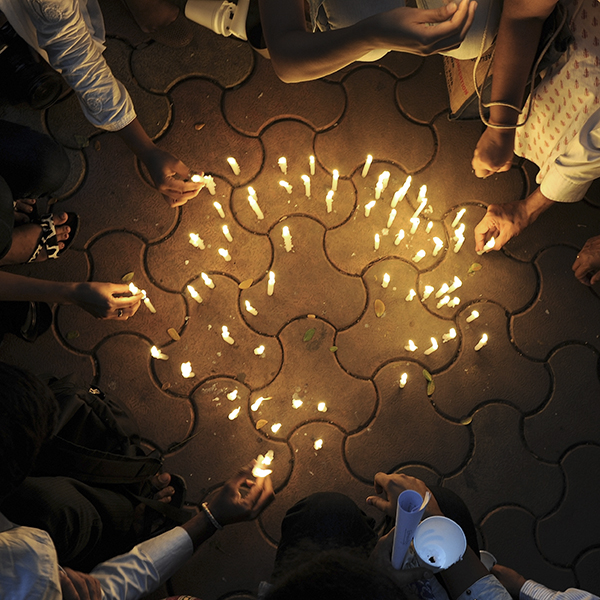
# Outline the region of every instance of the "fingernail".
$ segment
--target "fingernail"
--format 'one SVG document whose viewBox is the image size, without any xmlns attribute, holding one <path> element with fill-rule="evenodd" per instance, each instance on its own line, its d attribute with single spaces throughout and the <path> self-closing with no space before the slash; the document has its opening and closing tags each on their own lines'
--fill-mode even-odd
<svg viewBox="0 0 600 600">
<path fill-rule="evenodd" d="M 169 480 L 170 482 L 170 475 L 167 473 L 163 473 L 159 475 L 158 478 L 161 483 L 167 483 Z"/>
</svg>

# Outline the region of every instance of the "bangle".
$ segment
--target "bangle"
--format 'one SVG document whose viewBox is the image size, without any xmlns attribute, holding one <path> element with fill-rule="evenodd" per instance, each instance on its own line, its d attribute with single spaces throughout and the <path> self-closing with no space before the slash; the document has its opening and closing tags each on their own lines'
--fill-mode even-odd
<svg viewBox="0 0 600 600">
<path fill-rule="evenodd" d="M 206 501 L 202 504 L 202 508 L 207 517 L 210 522 L 215 528 L 215 529 L 219 530 L 223 529 L 223 526 L 219 523 L 211 512 Z"/>
</svg>

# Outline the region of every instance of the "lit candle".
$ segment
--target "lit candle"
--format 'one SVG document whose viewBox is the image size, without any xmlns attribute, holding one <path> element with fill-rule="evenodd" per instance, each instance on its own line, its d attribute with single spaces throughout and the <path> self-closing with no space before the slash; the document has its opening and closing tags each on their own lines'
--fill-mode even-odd
<svg viewBox="0 0 600 600">
<path fill-rule="evenodd" d="M 361 174 L 364 179 L 366 177 L 368 173 L 373 160 L 373 156 L 369 154 L 370 155 L 367 155 L 365 163 Z"/>
<path fill-rule="evenodd" d="M 315 175 L 315 167 L 316 169 L 315 157 L 311 155 L 309 158 L 309 161 L 310 175 L 313 176 Z"/>
<path fill-rule="evenodd" d="M 399 383 L 398 381 L 399 385 L 400 388 L 404 388 L 407 382 L 408 377 L 407 373 L 403 373 L 400 378 Z"/>
<path fill-rule="evenodd" d="M 187 379 L 187 378 L 191 378 L 195 377 L 195 375 L 192 371 L 192 369 L 191 362 L 187 361 L 189 362 L 182 363 L 181 366 L 181 372 L 183 377 Z"/>
<path fill-rule="evenodd" d="M 331 190 L 336 191 L 337 191 L 339 175 L 339 171 L 336 169 L 334 169 L 332 175 L 332 183 Z"/>
<path fill-rule="evenodd" d="M 373 200 L 368 203 L 365 206 L 364 213 L 365 211 L 365 217 L 369 217 L 370 213 L 372 209 L 376 204 L 376 202 L 377 201 Z"/>
<path fill-rule="evenodd" d="M 442 339 L 443 343 L 445 343 L 455 338 L 457 334 L 455 329 L 451 328 L 448 333 L 442 335 Z"/>
<path fill-rule="evenodd" d="M 270 398 L 265 398 L 261 396 L 250 406 L 252 407 L 250 407 L 253 412 L 256 412 L 259 408 L 261 406 L 262 402 Z"/>
<path fill-rule="evenodd" d="M 259 455 L 256 460 L 256 464 L 252 471 L 252 475 L 256 478 L 261 477 L 265 477 L 271 474 L 272 470 L 268 468 L 271 464 L 274 456 L 274 451 L 270 450 L 264 455 Z"/>
<path fill-rule="evenodd" d="M 129 286 L 129 291 L 134 295 L 140 293 L 139 287 L 138 289 L 136 285 L 131 282 L 130 281 L 128 288 Z"/>
<path fill-rule="evenodd" d="M 414 217 L 409 220 L 411 221 L 412 225 L 410 232 L 411 235 L 414 235 L 416 232 L 420 222 L 420 220 L 418 217 Z"/>
<path fill-rule="evenodd" d="M 416 351 L 418 348 L 413 341 L 413 340 L 408 339 L 408 343 L 405 347 L 404 346 L 405 350 L 412 352 Z"/>
<path fill-rule="evenodd" d="M 426 285 L 422 296 L 422 300 L 424 301 L 430 297 L 434 290 L 434 287 L 429 285 Z"/>
<path fill-rule="evenodd" d="M 484 333 L 479 341 L 474 348 L 475 351 L 478 351 L 486 345 L 488 341 L 488 335 Z"/>
<path fill-rule="evenodd" d="M 460 298 L 456 297 L 455 297 L 448 303 L 448 307 L 453 308 L 459 305 L 460 303 Z"/>
<path fill-rule="evenodd" d="M 315 440 L 313 446 L 315 450 L 320 450 L 323 446 L 323 440 L 320 438 Z"/>
<path fill-rule="evenodd" d="M 265 350 L 265 346 L 264 345 L 260 345 L 260 346 L 254 349 L 253 351 L 255 355 L 259 356 L 263 355 Z"/>
<path fill-rule="evenodd" d="M 384 273 L 382 281 L 382 288 L 387 288 L 389 284 L 390 280 L 390 276 L 388 273 Z"/>
<path fill-rule="evenodd" d="M 437 256 L 441 249 L 442 249 L 444 244 L 442 240 L 438 237 L 434 237 L 433 240 L 435 242 L 435 246 L 432 254 L 433 254 L 434 257 Z"/>
<path fill-rule="evenodd" d="M 204 178 L 200 175 L 196 173 L 191 175 L 191 181 L 195 183 L 199 183 L 203 181 Z"/>
<path fill-rule="evenodd" d="M 199 235 L 194 233 L 190 233 L 189 236 L 190 238 L 189 243 L 195 247 L 201 249 L 201 250 L 205 249 L 205 245 L 203 240 L 199 237 Z"/>
<path fill-rule="evenodd" d="M 375 198 L 376 200 L 380 199 L 382 191 L 383 191 L 383 187 L 381 183 L 382 182 L 377 182 L 375 189 Z"/>
<path fill-rule="evenodd" d="M 454 252 L 457 253 L 458 253 L 462 246 L 465 240 L 465 238 L 461 236 L 456 243 L 454 247 Z"/>
<path fill-rule="evenodd" d="M 222 227 L 222 231 L 224 235 L 228 242 L 232 242 L 234 240 L 233 239 L 229 231 L 229 229 L 227 225 L 225 225 Z"/>
<path fill-rule="evenodd" d="M 491 237 L 489 241 L 485 244 L 482 251 L 478 251 L 476 254 L 481 255 L 490 251 L 495 247 L 495 238 Z"/>
<path fill-rule="evenodd" d="M 288 226 L 284 226 L 282 230 L 282 236 L 284 241 L 284 245 L 286 252 L 290 252 L 293 248 L 292 240 L 290 232 Z"/>
<path fill-rule="evenodd" d="M 269 271 L 268 285 L 267 292 L 268 295 L 271 296 L 273 295 L 275 282 L 275 275 L 273 271 Z"/>
<path fill-rule="evenodd" d="M 150 351 L 153 358 L 160 360 L 168 360 L 169 356 L 165 354 L 159 349 L 155 346 L 152 346 Z"/>
<path fill-rule="evenodd" d="M 331 213 L 332 211 L 333 198 L 334 194 L 334 190 L 330 190 L 327 194 L 326 199 L 326 203 L 327 213 Z"/>
<path fill-rule="evenodd" d="M 320 412 L 327 412 L 327 407 L 325 402 L 319 402 L 317 406 L 317 410 Z"/>
<path fill-rule="evenodd" d="M 216 193 L 216 185 L 214 180 L 212 176 L 210 175 L 205 175 L 204 179 L 205 185 L 211 195 L 215 195 Z"/>
<path fill-rule="evenodd" d="M 227 249 L 221 248 L 218 249 L 218 254 L 222 257 L 228 262 L 232 259 Z"/>
<path fill-rule="evenodd" d="M 141 290 L 144 296 L 143 301 L 145 305 L 152 314 L 153 314 L 157 313 L 155 308 L 148 297 L 147 298 L 145 290 Z"/>
<path fill-rule="evenodd" d="M 403 229 L 400 229 L 400 230 L 396 236 L 394 243 L 397 247 L 399 245 L 402 239 L 404 239 L 405 235 L 405 233 Z"/>
<path fill-rule="evenodd" d="M 462 281 L 456 276 L 455 275 L 453 282 L 453 284 L 447 289 L 448 293 L 452 293 L 453 292 L 457 289 L 462 286 Z"/>
<path fill-rule="evenodd" d="M 281 423 L 276 423 L 271 426 L 271 430 L 273 433 L 277 433 L 280 429 L 282 425 Z"/>
<path fill-rule="evenodd" d="M 423 200 L 427 195 L 427 187 L 426 185 L 422 185 L 420 188 L 419 192 L 418 197 L 419 200 Z"/>
<path fill-rule="evenodd" d="M 188 284 L 187 289 L 188 291 L 191 296 L 198 304 L 202 303 L 202 299 L 198 292 L 197 292 L 193 286 L 189 285 Z"/>
<path fill-rule="evenodd" d="M 237 398 L 238 394 L 238 390 L 236 389 L 231 392 L 227 393 L 227 399 L 231 401 L 233 401 Z"/>
<path fill-rule="evenodd" d="M 379 181 L 381 184 L 384 191 L 387 187 L 389 182 L 390 177 L 390 173 L 389 171 L 385 171 L 380 174 Z"/>
<path fill-rule="evenodd" d="M 305 189 L 305 196 L 310 199 L 311 193 L 311 184 L 310 177 L 306 175 L 302 175 L 301 178 L 304 183 Z"/>
<path fill-rule="evenodd" d="M 456 228 L 466 211 L 465 207 L 464 209 L 463 207 L 456 215 L 451 225 L 452 228 Z"/>
<path fill-rule="evenodd" d="M 470 323 L 479 317 L 479 312 L 475 310 L 473 310 L 469 316 L 469 317 L 466 318 L 466 322 L 469 323 Z"/>
<path fill-rule="evenodd" d="M 408 302 L 412 301 L 417 294 L 416 293 L 414 289 L 410 289 L 409 293 L 408 294 L 405 299 Z"/>
<path fill-rule="evenodd" d="M 201 278 L 202 278 L 204 283 L 208 288 L 213 289 L 214 289 L 215 285 L 214 283 L 206 273 L 202 272 L 201 274 Z"/>
<path fill-rule="evenodd" d="M 448 284 L 444 282 L 436 294 L 436 298 L 439 298 L 448 292 L 449 288 Z"/>
<path fill-rule="evenodd" d="M 235 158 L 233 157 L 228 157 L 227 160 L 235 176 L 240 175 L 240 168 Z"/>
<path fill-rule="evenodd" d="M 238 416 L 240 412 L 241 408 L 241 406 L 235 409 L 228 415 L 228 419 L 231 420 L 235 420 Z"/>
<path fill-rule="evenodd" d="M 422 249 L 418 251 L 413 258 L 412 257 L 413 262 L 417 263 L 423 259 L 426 255 L 426 254 L 425 250 L 422 250 Z"/>
<path fill-rule="evenodd" d="M 264 215 L 257 202 L 255 197 L 251 195 L 248 196 L 248 201 L 252 209 L 256 215 L 259 220 L 260 220 L 264 219 Z"/>
<path fill-rule="evenodd" d="M 411 185 L 412 177 L 408 176 L 403 185 L 394 195 L 391 205 L 391 208 L 395 208 L 398 202 L 402 201 L 406 195 L 407 192 Z"/>
<path fill-rule="evenodd" d="M 378 250 L 380 246 L 380 236 L 377 232 L 374 237 L 374 250 Z"/>
<path fill-rule="evenodd" d="M 303 405 L 303 401 L 299 399 L 293 399 L 292 402 L 292 406 L 294 409 L 298 409 L 299 408 Z"/>
<path fill-rule="evenodd" d="M 385 226 L 389 229 L 392 226 L 397 214 L 397 210 L 396 209 L 392 209 L 388 218 L 387 225 Z"/>
<path fill-rule="evenodd" d="M 427 198 L 423 198 L 419 206 L 415 212 L 414 211 L 413 218 L 414 218 L 418 217 L 421 213 L 425 207 L 427 203 Z"/>
<path fill-rule="evenodd" d="M 437 341 L 435 337 L 431 337 L 431 347 L 424 351 L 424 354 L 428 356 L 437 350 L 439 346 Z"/>
<path fill-rule="evenodd" d="M 430 233 L 433 227 L 433 223 L 434 222 L 430 221 L 427 224 L 426 229 L 426 233 Z"/>
<path fill-rule="evenodd" d="M 278 165 L 282 173 L 285 175 L 287 174 L 287 161 L 285 157 L 280 157 L 278 160 Z"/>
<path fill-rule="evenodd" d="M 450 302 L 450 297 L 451 296 L 447 295 L 442 298 L 441 298 L 437 304 L 437 308 L 439 309 Z"/>
<path fill-rule="evenodd" d="M 292 194 L 293 188 L 289 183 L 283 180 L 280 180 L 279 183 L 280 186 L 285 188 L 288 194 Z"/>
<path fill-rule="evenodd" d="M 249 313 L 255 316 L 258 315 L 258 311 L 253 307 L 252 306 L 248 300 L 246 300 L 245 303 L 245 310 Z"/>
<path fill-rule="evenodd" d="M 213 205 L 216 210 L 221 218 L 225 218 L 225 214 L 221 205 L 219 202 L 214 202 Z"/>
<path fill-rule="evenodd" d="M 248 194 L 256 199 L 257 199 L 257 195 L 256 192 L 252 186 L 248 186 L 247 191 L 248 189 Z"/>
<path fill-rule="evenodd" d="M 454 240 L 457 241 L 462 237 L 464 237 L 465 228 L 465 224 L 463 222 L 455 231 Z"/>
<path fill-rule="evenodd" d="M 227 327 L 228 326 L 222 326 L 222 337 L 225 342 L 231 345 L 235 344 L 234 343 L 234 339 L 229 335 L 229 331 Z"/>
</svg>

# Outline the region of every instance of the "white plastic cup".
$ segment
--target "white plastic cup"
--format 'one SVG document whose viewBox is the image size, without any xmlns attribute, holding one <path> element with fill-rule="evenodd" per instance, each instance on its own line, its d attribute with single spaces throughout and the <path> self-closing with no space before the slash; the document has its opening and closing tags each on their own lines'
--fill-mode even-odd
<svg viewBox="0 0 600 600">
<path fill-rule="evenodd" d="M 422 521 L 416 529 L 413 542 L 416 554 L 420 565 L 435 573 L 446 569 L 462 559 L 467 545 L 466 538 L 460 526 L 452 520 L 442 516 L 432 516 Z"/>
<path fill-rule="evenodd" d="M 489 572 L 497 564 L 497 560 L 493 554 L 484 550 L 480 550 L 480 559 L 483 564 Z"/>
<path fill-rule="evenodd" d="M 249 4 L 249 0 L 241 0 L 236 4 L 227 0 L 188 0 L 185 6 L 185 15 L 188 19 L 197 23 L 211 30 L 220 35 L 227 37 L 233 35 L 241 39 L 246 40 L 246 20 Z"/>
</svg>

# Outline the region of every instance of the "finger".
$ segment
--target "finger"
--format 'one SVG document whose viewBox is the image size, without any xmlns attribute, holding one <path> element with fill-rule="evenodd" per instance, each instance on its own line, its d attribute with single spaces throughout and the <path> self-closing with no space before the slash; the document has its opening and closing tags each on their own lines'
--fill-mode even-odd
<svg viewBox="0 0 600 600">
<path fill-rule="evenodd" d="M 600 281 L 600 271 L 597 271 L 592 277 L 590 281 L 590 284 L 593 285 L 599 281 Z"/>
<path fill-rule="evenodd" d="M 270 476 L 261 479 L 263 479 L 261 492 L 250 513 L 249 517 L 251 520 L 257 518 L 261 514 L 263 510 L 273 502 L 275 496 L 272 481 Z"/>
<path fill-rule="evenodd" d="M 164 199 L 165 199 L 171 208 L 176 208 L 176 207 L 184 205 L 187 201 L 187 199 L 175 198 L 173 198 L 165 194 L 163 194 Z"/>
<path fill-rule="evenodd" d="M 66 568 L 65 570 L 76 591 L 80 600 L 91 600 L 88 588 L 87 583 L 81 576 L 81 574 L 71 569 Z"/>
<path fill-rule="evenodd" d="M 475 249 L 477 253 L 483 251 L 484 246 L 491 236 L 489 235 L 490 229 L 490 224 L 487 215 L 482 218 L 482 219 L 476 226 L 474 229 L 475 243 Z"/>
<path fill-rule="evenodd" d="M 245 480 L 250 478 L 252 474 L 253 469 L 256 464 L 256 460 L 252 460 L 252 461 L 243 467 L 239 469 L 235 475 L 226 483 L 235 489 L 239 489 Z M 257 478 L 256 483 L 261 479 Z"/>
<path fill-rule="evenodd" d="M 79 595 L 76 590 L 73 584 L 66 573 L 61 569 L 59 569 L 59 578 L 62 594 L 63 600 L 79 600 Z"/>
<path fill-rule="evenodd" d="M 140 304 L 143 297 L 141 293 L 130 296 L 111 297 L 111 305 L 116 309 L 127 309 L 132 308 Z"/>
<path fill-rule="evenodd" d="M 387 492 L 390 480 L 390 476 L 388 474 L 381 472 L 377 472 L 374 478 L 374 482 L 376 493 L 380 494 L 385 491 Z"/>
<path fill-rule="evenodd" d="M 386 511 L 392 504 L 387 500 L 378 496 L 370 496 L 366 498 L 366 503 L 374 507 L 378 510 L 382 512 L 386 512 Z"/>
<path fill-rule="evenodd" d="M 83 581 L 86 586 L 87 592 L 90 600 L 101 600 L 101 588 L 98 580 L 93 577 L 89 575 L 82 575 Z"/>
</svg>

